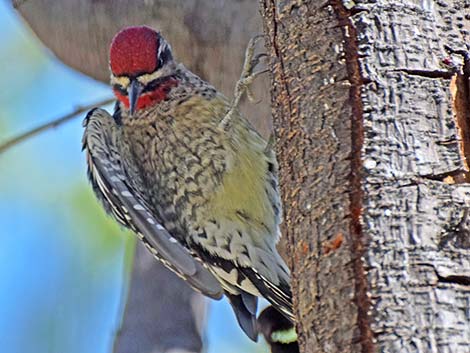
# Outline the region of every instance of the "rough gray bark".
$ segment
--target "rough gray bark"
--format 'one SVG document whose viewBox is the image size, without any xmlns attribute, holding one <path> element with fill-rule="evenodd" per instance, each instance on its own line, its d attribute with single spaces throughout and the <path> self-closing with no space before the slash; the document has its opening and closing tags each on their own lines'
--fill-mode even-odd
<svg viewBox="0 0 470 353">
<path fill-rule="evenodd" d="M 469 224 L 470 188 L 468 184 L 469 120 L 469 100 L 468 73 L 458 75 L 440 65 L 446 52 L 443 45 L 462 50 L 469 41 L 470 15 L 468 1 L 310 1 L 288 1 L 260 0 L 273 68 L 272 87 L 274 123 L 277 136 L 284 204 L 288 205 L 284 230 L 289 242 L 293 271 L 294 302 L 299 321 L 300 344 L 303 352 L 470 352 L 470 235 Z"/>
<path fill-rule="evenodd" d="M 235 83 L 239 78 L 246 45 L 251 37 L 261 31 L 260 20 L 257 2 L 250 0 L 231 1 L 189 0 L 182 1 L 164 0 L 142 0 L 136 1 L 122 0 L 104 1 L 82 0 L 19 0 L 14 3 L 18 11 L 41 41 L 60 59 L 69 66 L 106 84 L 109 78 L 108 67 L 108 50 L 111 39 L 122 27 L 133 25 L 148 25 L 161 30 L 171 44 L 178 59 L 231 97 Z M 198 328 L 203 321 L 203 310 L 193 310 L 193 303 L 202 303 L 200 296 L 189 290 L 187 286 L 150 257 L 146 252 L 138 250 L 137 256 L 139 260 L 133 271 L 130 291 L 122 328 L 115 346 L 115 352 L 164 352 L 184 348 L 192 352 L 201 351 L 201 332 Z M 244 106 L 248 116 L 265 135 L 269 134 L 271 123 L 269 112 L 267 78 L 257 81 L 254 88 L 255 98 L 264 100 L 261 104 Z M 154 264 L 150 267 L 146 267 L 147 262 Z"/>
</svg>

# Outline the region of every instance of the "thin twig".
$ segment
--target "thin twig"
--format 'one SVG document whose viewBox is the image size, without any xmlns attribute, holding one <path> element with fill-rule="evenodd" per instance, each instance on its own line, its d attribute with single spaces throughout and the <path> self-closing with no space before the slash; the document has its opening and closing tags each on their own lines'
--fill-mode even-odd
<svg viewBox="0 0 470 353">
<path fill-rule="evenodd" d="M 3 153 L 12 147 L 40 133 L 49 129 L 55 128 L 72 119 L 76 116 L 80 114 L 88 111 L 93 108 L 98 106 L 102 106 L 113 102 L 116 98 L 108 98 L 101 101 L 91 104 L 84 106 L 80 106 L 70 113 L 63 116 L 59 118 L 54 119 L 49 122 L 36 127 L 6 141 L 0 144 L 0 154 Z"/>
</svg>

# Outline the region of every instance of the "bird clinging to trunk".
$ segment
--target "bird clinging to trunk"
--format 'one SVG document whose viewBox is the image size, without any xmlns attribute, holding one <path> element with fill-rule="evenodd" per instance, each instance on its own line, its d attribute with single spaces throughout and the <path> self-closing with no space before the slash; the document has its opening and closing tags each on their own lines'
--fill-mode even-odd
<svg viewBox="0 0 470 353">
<path fill-rule="evenodd" d="M 113 116 L 99 108 L 89 112 L 84 122 L 85 130 L 83 142 L 88 164 L 89 179 L 97 196 L 108 213 L 112 214 L 118 222 L 134 231 L 156 257 L 198 291 L 216 300 L 224 294 L 228 297 L 241 327 L 251 339 L 256 340 L 258 332 L 256 325 L 257 297 L 262 296 L 289 320 L 293 322 L 289 270 L 275 248 L 280 235 L 281 209 L 278 180 L 278 165 L 270 144 L 265 141 L 239 112 L 237 106 L 244 87 L 257 75 L 252 70 L 253 41 L 249 46 L 244 75 L 237 88 L 236 97 L 232 102 L 211 86 L 174 59 L 170 46 L 158 32 L 146 26 L 125 28 L 114 37 L 110 50 L 111 84 L 117 100 Z"/>
</svg>

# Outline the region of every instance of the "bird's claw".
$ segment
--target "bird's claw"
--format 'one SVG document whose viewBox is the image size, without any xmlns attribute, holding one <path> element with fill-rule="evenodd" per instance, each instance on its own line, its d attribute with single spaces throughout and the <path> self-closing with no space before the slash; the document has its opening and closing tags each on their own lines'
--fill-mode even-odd
<svg viewBox="0 0 470 353">
<path fill-rule="evenodd" d="M 257 42 L 265 36 L 260 34 L 250 39 L 245 52 L 245 57 L 240 78 L 235 86 L 234 95 L 230 108 L 226 115 L 219 124 L 224 128 L 228 125 L 232 117 L 233 113 L 238 106 L 243 95 L 246 94 L 247 98 L 253 103 L 259 103 L 254 96 L 250 88 L 251 85 L 258 76 L 269 71 L 268 69 L 264 69 L 254 72 L 253 71 L 260 62 L 262 58 L 267 57 L 267 53 L 260 53 L 255 56 L 255 50 Z"/>
</svg>

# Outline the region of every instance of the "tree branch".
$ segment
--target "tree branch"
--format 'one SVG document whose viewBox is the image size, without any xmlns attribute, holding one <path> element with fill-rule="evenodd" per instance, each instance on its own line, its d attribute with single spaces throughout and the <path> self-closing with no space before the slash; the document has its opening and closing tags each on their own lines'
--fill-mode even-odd
<svg viewBox="0 0 470 353">
<path fill-rule="evenodd" d="M 115 98 L 109 98 L 102 100 L 95 103 L 83 106 L 79 106 L 73 111 L 63 116 L 54 119 L 44 124 L 38 126 L 12 138 L 0 144 L 0 154 L 4 153 L 9 149 L 16 145 L 29 139 L 41 133 L 50 129 L 58 127 L 66 122 L 70 121 L 78 115 L 86 112 L 97 106 L 102 106 L 113 102 Z"/>
</svg>

